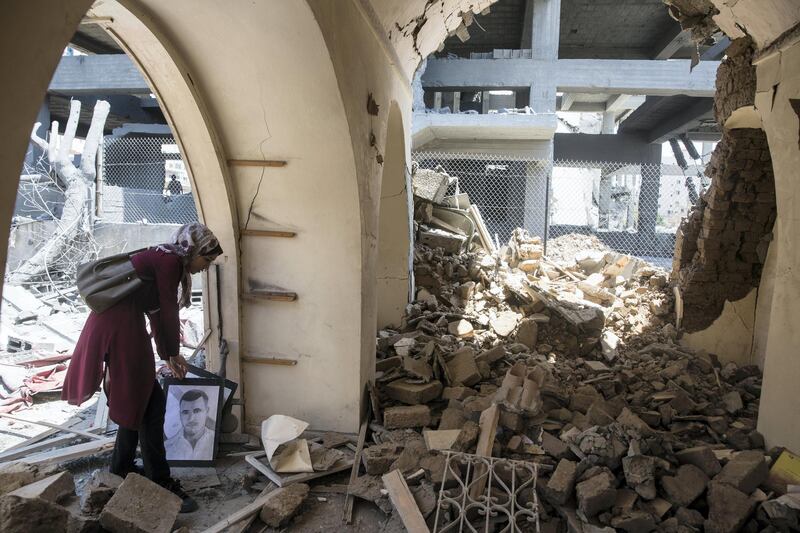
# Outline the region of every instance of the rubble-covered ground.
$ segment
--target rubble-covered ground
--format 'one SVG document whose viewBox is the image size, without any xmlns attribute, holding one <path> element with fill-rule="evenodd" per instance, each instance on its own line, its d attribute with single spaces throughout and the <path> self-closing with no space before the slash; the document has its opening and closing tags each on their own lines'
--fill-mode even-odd
<svg viewBox="0 0 800 533">
<path fill-rule="evenodd" d="M 438 495 L 444 475 L 444 449 L 534 463 L 540 467 L 535 492 L 519 497 L 538 508 L 542 531 L 708 531 L 713 532 L 798 530 L 797 494 L 780 497 L 788 488 L 767 481 L 770 465 L 783 450 L 764 450 L 764 439 L 755 429 L 762 378 L 757 367 L 721 363 L 716 356 L 679 346 L 672 289 L 667 286 L 667 273 L 632 257 L 596 249 L 567 251 L 555 262 L 543 257 L 540 240 L 516 229 L 508 245 L 491 255 L 473 244 L 471 253 L 445 253 L 448 238 L 466 242 L 456 231 L 448 236 L 429 211 L 416 209 L 419 233 L 436 235 L 418 241 L 444 244 L 439 249 L 418 245 L 413 259 L 417 293 L 398 328 L 382 330 L 377 337 L 377 382 L 382 424 L 372 423 L 374 443 L 364 451 L 365 476 L 359 479 L 358 489 L 383 508 L 392 509 L 379 489 L 381 474 L 401 468 L 429 525 L 434 524 L 434 503 L 418 494 Z M 488 416 L 495 405 L 500 409 L 495 433 Z M 466 512 L 467 520 L 483 523 L 480 514 Z M 452 520 L 459 510 L 451 509 L 442 513 Z M 448 496 L 459 492 L 457 486 L 444 492 Z M 479 437 L 489 443 L 482 451 Z"/>
</svg>

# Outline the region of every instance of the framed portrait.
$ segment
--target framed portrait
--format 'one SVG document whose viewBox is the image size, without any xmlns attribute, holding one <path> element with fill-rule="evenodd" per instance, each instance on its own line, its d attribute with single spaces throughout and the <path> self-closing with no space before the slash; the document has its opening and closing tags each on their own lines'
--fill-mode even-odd
<svg viewBox="0 0 800 533">
<path fill-rule="evenodd" d="M 223 401 L 223 410 L 227 407 L 230 400 L 238 387 L 237 383 L 228 379 L 219 376 L 207 370 L 191 365 L 187 365 L 187 369 L 186 378 L 203 378 L 220 380 L 224 382 Z"/>
<path fill-rule="evenodd" d="M 215 457 L 223 403 L 223 383 L 218 377 L 216 379 L 198 378 L 186 378 L 181 380 L 174 378 L 165 378 L 164 383 L 166 402 L 166 409 L 164 427 L 164 440 L 167 462 L 173 466 L 211 466 Z"/>
</svg>

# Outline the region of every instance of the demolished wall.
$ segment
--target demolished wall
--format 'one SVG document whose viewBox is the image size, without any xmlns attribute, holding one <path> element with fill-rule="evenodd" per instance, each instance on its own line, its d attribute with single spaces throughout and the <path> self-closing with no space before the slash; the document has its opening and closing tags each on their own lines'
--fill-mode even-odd
<svg viewBox="0 0 800 533">
<path fill-rule="evenodd" d="M 698 331 L 709 327 L 722 312 L 724 303 L 741 299 L 759 284 L 776 215 L 775 187 L 770 151 L 764 130 L 753 128 L 740 128 L 725 131 L 711 158 L 706 173 L 712 180 L 710 187 L 680 227 L 677 235 L 673 267 L 673 281 L 677 283 L 683 296 L 685 312 L 683 324 L 688 332 Z M 737 109 L 753 105 L 755 93 L 755 72 L 751 64 L 752 49 L 737 42 L 733 46 L 740 49 L 740 53 L 733 53 L 723 63 L 718 74 L 714 110 L 721 127 Z"/>
</svg>

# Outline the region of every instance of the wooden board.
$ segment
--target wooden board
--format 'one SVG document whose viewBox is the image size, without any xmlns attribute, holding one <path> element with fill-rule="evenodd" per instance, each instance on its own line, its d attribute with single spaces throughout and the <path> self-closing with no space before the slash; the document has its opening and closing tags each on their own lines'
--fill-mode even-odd
<svg viewBox="0 0 800 533">
<path fill-rule="evenodd" d="M 290 474 L 280 474 L 275 472 L 270 466 L 258 459 L 266 456 L 266 452 L 260 451 L 246 455 L 245 460 L 252 466 L 280 487 L 287 486 L 294 483 L 300 483 L 346 470 L 353 466 L 353 458 L 339 460 L 329 470 L 318 472 Z"/>
<path fill-rule="evenodd" d="M 269 365 L 294 366 L 299 362 L 296 360 L 279 358 L 263 357 L 241 356 L 240 359 L 243 363 L 262 364 Z"/>
<path fill-rule="evenodd" d="M 250 301 L 269 301 L 292 302 L 296 301 L 298 297 L 297 293 L 288 291 L 260 291 L 258 292 L 250 292 L 243 295 L 243 299 Z"/>
<path fill-rule="evenodd" d="M 255 520 L 258 513 L 254 512 L 235 523 L 232 523 L 225 531 L 225 533 L 243 533 L 247 531 Z M 269 482 L 259 494 L 254 501 L 258 501 L 261 500 L 277 487 L 273 482 Z"/>
<path fill-rule="evenodd" d="M 28 464 L 43 465 L 66 461 L 104 452 L 113 449 L 116 437 L 106 437 L 99 440 L 95 440 L 87 443 L 79 444 L 22 458 L 21 461 Z"/>
<path fill-rule="evenodd" d="M 372 417 L 371 414 L 371 407 L 369 404 L 366 410 L 365 417 L 360 426 L 358 441 L 356 448 L 349 481 L 348 486 L 356 481 L 360 467 L 362 453 L 365 443 L 367 430 Z M 343 521 L 347 524 L 351 524 L 354 501 L 354 497 L 348 493 L 345 499 L 345 503 L 343 515 Z M 368 382 L 367 386 L 372 389 L 372 384 Z"/>
<path fill-rule="evenodd" d="M 413 533 L 430 533 L 427 525 L 400 471 L 396 469 L 382 476 L 382 480 L 387 491 L 390 499 L 408 532 Z"/>
<path fill-rule="evenodd" d="M 54 424 L 44 421 L 38 421 L 25 419 L 4 413 L 0 413 L 0 417 L 19 422 L 42 426 L 77 435 L 96 440 L 104 438 L 92 432 L 61 425 Z"/>
<path fill-rule="evenodd" d="M 491 457 L 497 427 L 499 420 L 499 407 L 495 403 L 481 413 L 479 421 L 480 432 L 476 450 L 476 455 L 484 457 Z M 476 500 L 483 494 L 486 482 L 486 476 L 478 481 L 474 482 L 470 491 L 470 497 Z M 486 473 L 486 469 L 485 465 L 477 465 L 474 471 L 473 480 L 476 480 Z"/>
<path fill-rule="evenodd" d="M 227 162 L 229 166 L 239 166 L 262 167 L 283 167 L 287 165 L 287 161 L 279 160 L 254 160 L 232 159 L 228 159 Z"/>
<path fill-rule="evenodd" d="M 257 497 L 253 502 L 242 508 L 223 520 L 203 531 L 203 533 L 220 533 L 229 527 L 259 512 L 261 508 L 269 498 L 269 494 Z"/>
<path fill-rule="evenodd" d="M 289 231 L 269 230 L 243 229 L 241 233 L 243 236 L 266 237 L 291 238 L 295 237 L 297 235 L 296 232 Z"/>
</svg>

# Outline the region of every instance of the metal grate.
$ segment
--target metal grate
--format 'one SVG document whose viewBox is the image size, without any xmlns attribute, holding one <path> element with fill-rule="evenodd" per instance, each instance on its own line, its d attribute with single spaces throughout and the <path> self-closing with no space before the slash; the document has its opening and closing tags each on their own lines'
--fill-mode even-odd
<svg viewBox="0 0 800 533">
<path fill-rule="evenodd" d="M 154 224 L 181 224 L 197 221 L 197 214 L 189 178 L 176 143 L 172 137 L 159 136 L 141 137 L 116 137 L 110 136 L 105 138 L 101 147 L 98 168 L 97 216 L 105 222 L 144 222 Z"/>
<path fill-rule="evenodd" d="M 673 254 L 675 233 L 683 217 L 709 181 L 703 177 L 704 167 L 691 166 L 685 171 L 676 165 L 669 165 L 529 159 L 474 153 L 415 152 L 413 158 L 421 168 L 434 169 L 439 167 L 453 178 L 448 194 L 467 192 L 471 202 L 478 206 L 490 232 L 500 244 L 507 241 L 515 227 L 522 227 L 544 239 L 545 246 L 562 236 L 575 234 L 595 237 L 608 249 L 668 264 Z"/>
<path fill-rule="evenodd" d="M 538 466 L 534 463 L 467 454 L 447 451 L 445 471 L 438 499 L 433 532 L 437 533 L 469 531 L 490 533 L 495 531 L 514 532 L 539 532 L 539 506 L 536 488 L 538 477 Z"/>
</svg>

